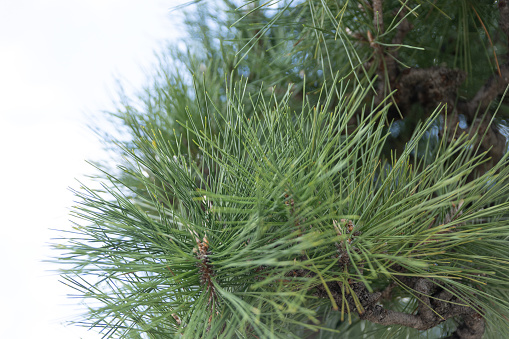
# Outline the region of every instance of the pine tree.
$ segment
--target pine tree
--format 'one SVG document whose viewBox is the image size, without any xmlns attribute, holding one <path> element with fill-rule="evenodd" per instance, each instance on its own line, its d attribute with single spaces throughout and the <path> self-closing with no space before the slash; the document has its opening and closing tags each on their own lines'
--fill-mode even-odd
<svg viewBox="0 0 509 339">
<path fill-rule="evenodd" d="M 509 338 L 509 252 L 508 242 L 509 172 L 506 153 L 505 120 L 508 110 L 504 94 L 509 81 L 509 63 L 506 59 L 509 31 L 509 4 L 505 0 L 486 2 L 467 0 L 278 1 L 237 3 L 225 0 L 215 7 L 205 1 L 197 4 L 186 21 L 192 41 L 184 52 L 172 45 L 163 54 L 152 83 L 137 99 L 124 97 L 114 117 L 128 136 L 125 140 L 107 139 L 124 160 L 113 166 L 102 166 L 102 190 L 83 187 L 75 191 L 78 201 L 72 214 L 80 220 L 57 244 L 63 278 L 91 307 L 81 324 L 101 330 L 105 337 L 136 338 L 387 338 Z"/>
</svg>

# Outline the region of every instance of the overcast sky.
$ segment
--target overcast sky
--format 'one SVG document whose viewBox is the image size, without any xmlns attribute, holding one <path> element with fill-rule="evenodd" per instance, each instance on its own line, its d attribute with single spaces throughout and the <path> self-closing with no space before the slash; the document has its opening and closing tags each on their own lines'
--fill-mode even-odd
<svg viewBox="0 0 509 339">
<path fill-rule="evenodd" d="M 47 245 L 56 234 L 48 229 L 69 229 L 68 210 L 74 200 L 67 187 L 77 187 L 75 179 L 91 171 L 84 159 L 98 160 L 103 156 L 99 141 L 86 128 L 93 115 L 105 109 L 109 109 L 116 90 L 115 78 L 121 77 L 132 88 L 140 88 L 145 79 L 145 73 L 155 61 L 154 51 L 160 50 L 165 41 L 175 39 L 182 30 L 176 27 L 179 15 L 169 10 L 185 0 L 168 0 L 139 1 L 129 0 L 0 0 L 0 172 L 0 253 L 2 260 L 0 283 L 0 338 L 19 339 L 35 338 L 46 339 L 101 338 L 98 334 L 63 326 L 62 321 L 77 314 L 75 300 L 69 300 L 64 296 L 71 291 L 58 282 L 58 276 L 48 271 L 56 267 L 40 262 L 52 254 Z"/>
</svg>

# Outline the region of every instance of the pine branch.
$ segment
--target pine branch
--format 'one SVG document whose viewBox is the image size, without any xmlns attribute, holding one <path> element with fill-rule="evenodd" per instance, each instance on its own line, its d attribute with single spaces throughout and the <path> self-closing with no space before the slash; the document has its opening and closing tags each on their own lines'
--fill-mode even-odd
<svg viewBox="0 0 509 339">
<path fill-rule="evenodd" d="M 467 34 L 475 35 L 475 25 L 482 22 L 482 34 L 493 35 L 494 25 L 507 32 L 506 1 L 499 1 L 499 8 L 484 4 L 465 6 L 421 2 L 420 7 L 408 2 L 329 2 L 308 0 L 305 4 L 286 2 L 275 11 L 276 2 L 252 3 L 247 11 L 227 1 L 212 27 L 206 24 L 210 10 L 200 6 L 199 16 L 188 22 L 198 42 L 183 53 L 176 49 L 138 101 L 126 100 L 117 114 L 130 136 L 114 145 L 125 160 L 116 169 L 104 169 L 102 190 L 77 189 L 76 228 L 62 238 L 60 262 L 67 264 L 63 278 L 82 297 L 94 301 L 85 325 L 103 330 L 106 337 L 124 337 L 255 338 L 304 337 L 309 331 L 333 336 L 364 332 L 380 330 L 392 338 L 436 333 L 451 338 L 480 338 L 484 334 L 509 335 L 509 258 L 507 253 L 509 192 L 509 170 L 488 102 L 500 96 L 505 82 L 494 77 L 482 87 L 471 73 L 492 71 L 477 45 L 488 38 L 480 36 L 470 47 Z M 471 133 L 463 133 L 456 125 L 459 113 L 470 118 Z M 474 121 L 480 105 L 490 111 Z M 390 126 L 385 123 L 401 115 L 404 121 Z M 400 147 L 396 144 L 396 126 L 402 129 Z M 498 24 L 491 17 L 498 9 L 501 15 Z"/>
</svg>

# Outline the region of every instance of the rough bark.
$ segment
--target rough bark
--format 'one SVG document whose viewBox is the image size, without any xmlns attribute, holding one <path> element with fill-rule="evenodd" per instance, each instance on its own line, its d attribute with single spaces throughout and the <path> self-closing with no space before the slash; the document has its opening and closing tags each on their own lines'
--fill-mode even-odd
<svg viewBox="0 0 509 339">
<path fill-rule="evenodd" d="M 475 308 L 475 305 L 470 305 L 466 303 L 464 298 L 460 298 L 449 291 L 454 289 L 442 287 L 435 281 L 427 278 L 402 276 L 398 282 L 413 290 L 419 305 L 415 314 L 406 313 L 394 311 L 384 308 L 381 303 L 384 297 L 389 295 L 387 289 L 382 292 L 369 292 L 365 285 L 360 282 L 351 284 L 350 288 L 354 293 L 361 306 L 360 308 L 351 294 L 344 298 L 342 296 L 341 285 L 332 283 L 327 284 L 328 288 L 338 305 L 347 304 L 349 310 L 358 314 L 360 319 L 386 326 L 399 325 L 414 328 L 418 330 L 428 330 L 451 318 L 459 319 L 458 328 L 446 338 L 481 339 L 485 330 L 485 321 L 482 315 L 482 311 Z M 328 298 L 328 294 L 324 286 L 317 286 L 317 296 Z M 391 284 L 389 289 L 393 288 L 396 284 Z M 405 271 L 400 266 L 399 271 Z"/>
<path fill-rule="evenodd" d="M 379 105 L 390 92 L 396 90 L 391 103 L 394 104 L 392 119 L 405 118 L 413 113 L 415 104 L 420 104 L 429 115 L 439 106 L 444 107 L 443 113 L 447 115 L 448 126 L 454 128 L 459 121 L 459 116 L 463 115 L 466 119 L 471 131 L 472 135 L 485 136 L 480 143 L 480 151 L 486 151 L 492 160 L 483 166 L 485 171 L 501 159 L 506 149 L 506 138 L 492 122 L 493 112 L 489 110 L 490 103 L 502 95 L 509 84 L 509 61 L 500 65 L 500 70 L 493 74 L 471 99 L 465 101 L 459 98 L 457 93 L 459 88 L 467 78 L 467 74 L 463 71 L 444 67 L 418 68 L 402 69 L 395 61 L 398 55 L 398 49 L 389 50 L 378 44 L 368 31 L 368 40 L 374 52 L 373 62 L 377 63 L 378 86 L 375 101 Z M 509 37 L 509 4 L 507 0 L 498 1 L 500 15 L 499 24 L 500 30 Z M 378 35 L 383 33 L 383 13 L 382 8 L 383 2 L 379 0 L 373 0 L 372 5 L 374 25 Z M 396 44 L 403 44 L 404 37 L 412 28 L 408 20 L 403 20 L 399 26 L 396 34 L 391 43 Z M 400 10 L 399 14 L 403 19 L 405 12 Z"/>
</svg>

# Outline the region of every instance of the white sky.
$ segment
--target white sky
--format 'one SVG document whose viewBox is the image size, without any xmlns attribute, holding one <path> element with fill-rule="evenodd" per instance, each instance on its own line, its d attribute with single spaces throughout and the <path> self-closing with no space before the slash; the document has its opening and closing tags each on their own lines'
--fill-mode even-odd
<svg viewBox="0 0 509 339">
<path fill-rule="evenodd" d="M 0 0 L 0 241 L 0 257 L 2 261 L 0 272 L 0 338 L 19 339 L 35 338 L 46 339 L 100 338 L 100 334 L 62 326 L 63 320 L 77 314 L 75 301 L 64 297 L 70 290 L 58 282 L 58 276 L 48 271 L 57 267 L 40 262 L 53 254 L 46 244 L 57 234 L 47 229 L 70 229 L 67 213 L 73 198 L 67 187 L 77 187 L 75 180 L 91 170 L 83 159 L 99 160 L 103 153 L 99 142 L 85 126 L 92 114 L 110 108 L 116 92 L 115 77 L 121 76 L 135 88 L 140 88 L 146 78 L 142 69 L 148 69 L 156 61 L 153 52 L 159 50 L 165 40 L 173 39 L 183 30 L 174 28 L 179 15 L 169 10 L 185 0 L 156 0 L 150 1 L 118 0 Z"/>
</svg>

